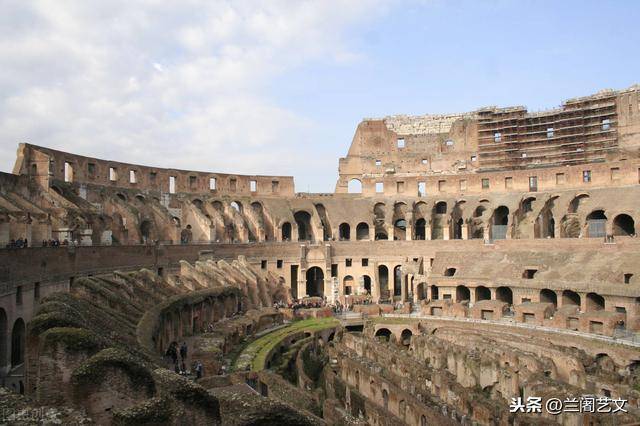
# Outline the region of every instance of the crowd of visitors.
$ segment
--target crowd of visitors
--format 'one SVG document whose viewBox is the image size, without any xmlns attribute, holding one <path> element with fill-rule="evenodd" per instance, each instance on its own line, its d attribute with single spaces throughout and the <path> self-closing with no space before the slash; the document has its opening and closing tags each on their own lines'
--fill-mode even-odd
<svg viewBox="0 0 640 426">
<path fill-rule="evenodd" d="M 191 370 L 187 370 L 188 347 L 185 341 L 179 346 L 177 342 L 173 341 L 169 346 L 164 356 L 171 361 L 176 373 L 182 375 L 190 375 L 194 372 L 197 380 L 203 377 L 203 364 L 199 361 L 195 361 L 191 367 Z"/>
<path fill-rule="evenodd" d="M 27 238 L 18 238 L 17 240 L 13 239 L 12 239 L 6 244 L 6 248 L 24 248 L 28 247 L 28 242 Z"/>
</svg>

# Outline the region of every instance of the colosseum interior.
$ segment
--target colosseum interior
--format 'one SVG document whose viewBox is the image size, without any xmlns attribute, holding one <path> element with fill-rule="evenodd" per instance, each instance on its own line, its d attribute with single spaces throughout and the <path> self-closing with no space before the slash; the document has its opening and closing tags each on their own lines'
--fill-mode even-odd
<svg viewBox="0 0 640 426">
<path fill-rule="evenodd" d="M 30 144 L 19 144 L 13 173 L 0 173 L 0 409 L 14 413 L 16 423 L 35 413 L 56 424 L 393 425 L 606 425 L 638 424 L 640 417 L 640 247 L 634 224 L 640 216 L 640 86 L 568 100 L 557 109 L 532 114 L 523 107 L 491 107 L 456 115 L 394 116 L 360 122 L 346 157 L 339 159 L 339 177 L 333 194 L 297 193 L 291 176 L 250 176 L 158 168 L 85 157 Z M 534 397 L 544 406 L 553 398 L 565 404 L 562 413 L 513 408 L 514 400 L 529 401 Z M 570 408 L 577 398 L 603 403 L 595 410 Z"/>
</svg>

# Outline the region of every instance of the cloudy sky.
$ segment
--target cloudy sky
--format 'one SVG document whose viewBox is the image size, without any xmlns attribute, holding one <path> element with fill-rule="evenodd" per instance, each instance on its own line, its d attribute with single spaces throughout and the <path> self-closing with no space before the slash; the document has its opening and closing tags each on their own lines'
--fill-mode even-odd
<svg viewBox="0 0 640 426">
<path fill-rule="evenodd" d="M 407 0 L 223 1 L 212 0 L 66 1 L 0 0 L 0 171 L 11 172 L 17 144 L 22 141 L 99 158 L 166 167 L 225 172 L 294 175 L 297 191 L 332 192 L 337 175 L 338 158 L 345 155 L 358 122 L 364 117 L 469 111 L 485 105 L 525 105 L 534 110 L 558 106 L 566 98 L 590 94 L 604 88 L 624 88 L 640 81 L 640 1 L 632 1 Z"/>
</svg>

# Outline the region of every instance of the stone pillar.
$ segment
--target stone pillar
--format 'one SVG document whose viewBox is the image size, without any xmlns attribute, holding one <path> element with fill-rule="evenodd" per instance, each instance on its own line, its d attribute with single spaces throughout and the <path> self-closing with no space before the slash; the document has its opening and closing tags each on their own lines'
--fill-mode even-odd
<svg viewBox="0 0 640 426">
<path fill-rule="evenodd" d="M 425 226 L 425 240 L 431 240 L 432 238 L 431 226 L 431 222 L 430 221 L 426 221 Z"/>
<path fill-rule="evenodd" d="M 373 277 L 371 284 L 371 294 L 372 298 L 375 303 L 378 303 L 380 299 L 380 288 L 379 275 L 378 264 L 376 261 L 373 266 L 374 266 L 374 270 Z"/>
<path fill-rule="evenodd" d="M 445 227 L 443 227 L 443 240 L 449 240 L 450 238 L 450 224 L 448 220 L 447 223 Z"/>
<path fill-rule="evenodd" d="M 401 302 L 405 302 L 407 299 L 407 284 L 406 280 L 408 276 L 403 273 L 401 267 Z"/>
<path fill-rule="evenodd" d="M 408 212 L 405 218 L 406 224 L 406 232 L 405 239 L 408 241 L 413 240 L 413 214 Z"/>
<path fill-rule="evenodd" d="M 463 223 L 462 227 L 461 228 L 461 239 L 466 240 L 470 239 L 469 238 L 469 227 L 470 227 L 469 223 Z"/>
<path fill-rule="evenodd" d="M 390 240 L 394 240 L 394 228 L 393 224 L 391 224 L 387 226 L 387 231 L 388 239 Z"/>
<path fill-rule="evenodd" d="M 374 226 L 370 225 L 369 226 L 369 239 L 370 241 L 374 241 L 375 239 L 375 235 L 376 231 L 375 224 L 372 225 Z"/>
</svg>

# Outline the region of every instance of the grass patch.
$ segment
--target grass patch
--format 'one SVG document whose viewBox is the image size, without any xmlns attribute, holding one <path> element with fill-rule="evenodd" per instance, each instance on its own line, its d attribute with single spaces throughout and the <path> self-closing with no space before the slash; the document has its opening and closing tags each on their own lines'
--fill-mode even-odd
<svg viewBox="0 0 640 426">
<path fill-rule="evenodd" d="M 288 326 L 263 336 L 250 343 L 242 352 L 235 362 L 234 370 L 246 370 L 248 365 L 252 371 L 260 371 L 264 369 L 267 357 L 272 350 L 283 340 L 292 334 L 302 332 L 313 332 L 337 326 L 339 322 L 333 318 L 315 318 L 295 322 Z"/>
</svg>

